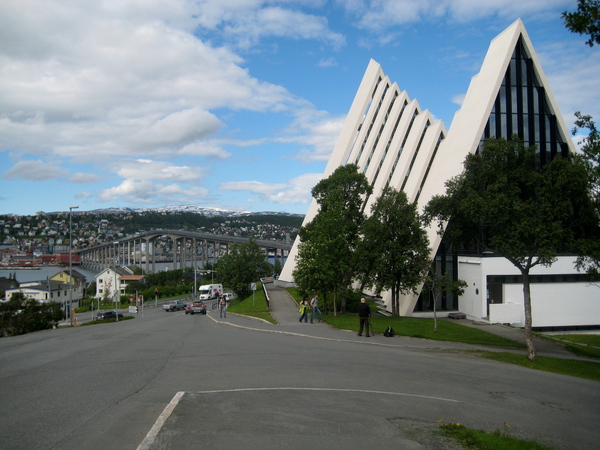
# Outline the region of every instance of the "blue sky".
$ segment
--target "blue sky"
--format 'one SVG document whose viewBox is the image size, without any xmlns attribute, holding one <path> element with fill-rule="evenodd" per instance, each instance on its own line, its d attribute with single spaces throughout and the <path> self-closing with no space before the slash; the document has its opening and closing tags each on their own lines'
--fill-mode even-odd
<svg viewBox="0 0 600 450">
<path fill-rule="evenodd" d="M 311 199 L 310 190 L 319 179 L 370 58 L 380 63 L 386 74 L 448 128 L 473 75 L 477 74 L 491 40 L 519 17 L 523 20 L 568 126 L 573 126 L 573 112 L 579 110 L 600 120 L 600 48 L 585 46 L 587 38 L 566 31 L 559 13 L 576 10 L 577 0 L 304 0 L 282 1 L 242 0 L 4 0 L 0 5 L 0 214 L 29 214 L 66 210 L 77 204 L 82 211 L 108 207 L 146 207 L 196 204 L 200 206 L 249 211 L 278 211 L 305 214 Z"/>
</svg>

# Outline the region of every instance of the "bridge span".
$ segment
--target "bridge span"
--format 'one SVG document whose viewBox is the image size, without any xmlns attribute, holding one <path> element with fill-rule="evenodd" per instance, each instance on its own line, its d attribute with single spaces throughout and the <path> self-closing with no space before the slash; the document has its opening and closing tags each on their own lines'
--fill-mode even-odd
<svg viewBox="0 0 600 450">
<path fill-rule="evenodd" d="M 99 270 L 116 265 L 133 265 L 143 268 L 147 274 L 156 272 L 156 262 L 172 261 L 174 270 L 186 267 L 198 268 L 198 261 L 201 261 L 200 268 L 210 261 L 214 263 L 221 256 L 227 252 L 230 244 L 240 244 L 249 242 L 249 238 L 176 230 L 153 230 L 114 240 L 113 242 L 98 245 L 85 249 L 78 250 L 82 266 Z M 265 251 L 265 256 L 281 257 L 282 265 L 292 246 L 292 242 L 261 240 L 255 239 L 256 243 Z"/>
</svg>

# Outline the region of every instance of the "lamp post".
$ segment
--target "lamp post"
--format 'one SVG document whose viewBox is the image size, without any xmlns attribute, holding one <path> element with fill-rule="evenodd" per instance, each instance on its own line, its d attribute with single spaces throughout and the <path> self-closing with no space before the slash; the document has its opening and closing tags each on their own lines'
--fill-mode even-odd
<svg viewBox="0 0 600 450">
<path fill-rule="evenodd" d="M 72 264 L 72 210 L 80 208 L 77 206 L 70 206 L 69 209 L 69 278 L 69 307 L 70 325 L 73 326 L 72 307 L 72 301 L 73 303 L 72 295 L 73 287 Z"/>
<path fill-rule="evenodd" d="M 117 283 L 118 278 L 117 277 L 118 256 L 118 246 L 119 242 L 115 241 L 114 243 L 113 241 L 115 252 L 115 298 L 114 298 L 116 310 L 116 321 L 118 322 L 119 307 L 118 300 L 120 297 L 120 288 Z"/>
</svg>

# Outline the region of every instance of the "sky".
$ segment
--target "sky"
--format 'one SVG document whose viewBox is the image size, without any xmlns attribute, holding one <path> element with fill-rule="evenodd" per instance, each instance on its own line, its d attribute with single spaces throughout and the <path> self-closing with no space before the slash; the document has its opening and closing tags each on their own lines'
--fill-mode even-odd
<svg viewBox="0 0 600 450">
<path fill-rule="evenodd" d="M 449 128 L 472 78 L 479 70 L 491 40 L 517 19 L 522 18 L 568 127 L 572 127 L 576 110 L 600 119 L 600 47 L 584 45 L 588 37 L 566 31 L 560 12 L 576 10 L 577 0 L 110 0 L 3 0 L 0 4 L 0 214 L 32 215 L 38 212 L 68 211 L 73 205 L 84 211 L 112 207 L 140 208 L 185 205 L 256 212 L 271 211 L 305 214 L 311 201 L 311 188 L 318 182 L 370 59 L 377 61 L 389 78 Z"/>
</svg>

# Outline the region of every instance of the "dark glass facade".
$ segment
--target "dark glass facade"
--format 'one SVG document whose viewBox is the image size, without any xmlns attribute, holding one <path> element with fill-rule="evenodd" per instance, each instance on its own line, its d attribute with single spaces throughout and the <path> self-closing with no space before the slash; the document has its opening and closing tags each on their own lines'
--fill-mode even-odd
<svg viewBox="0 0 600 450">
<path fill-rule="evenodd" d="M 509 139 L 516 133 L 529 146 L 535 145 L 538 152 L 540 165 L 545 165 L 555 156 L 560 154 L 566 157 L 569 151 L 567 141 L 568 137 L 562 135 L 558 126 L 556 114 L 551 110 L 545 89 L 542 85 L 534 68 L 533 61 L 524 46 L 520 37 L 512 56 L 487 122 L 479 147 L 482 148 L 484 139 L 498 137 Z"/>
<path fill-rule="evenodd" d="M 566 140 L 570 138 L 562 134 L 558 125 L 556 115 L 552 109 L 544 88 L 535 70 L 533 60 L 525 48 L 521 36 L 511 57 L 510 62 L 495 100 L 479 144 L 480 150 L 486 138 L 501 138 L 510 139 L 516 134 L 529 146 L 535 145 L 539 156 L 538 163 L 541 167 L 557 155 L 567 156 L 570 151 Z M 456 281 L 458 273 L 456 252 L 448 252 L 443 238 L 435 258 L 436 265 L 444 271 L 450 273 Z M 448 291 L 438 302 L 435 309 L 449 311 L 458 309 L 458 301 Z M 433 311 L 433 306 L 430 293 L 423 289 L 414 311 Z M 465 249 L 464 253 L 481 254 L 478 249 Z M 498 280 L 491 280 L 497 284 L 502 282 Z"/>
</svg>

